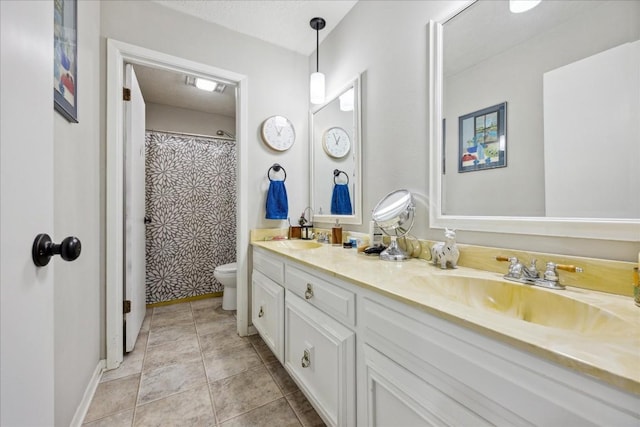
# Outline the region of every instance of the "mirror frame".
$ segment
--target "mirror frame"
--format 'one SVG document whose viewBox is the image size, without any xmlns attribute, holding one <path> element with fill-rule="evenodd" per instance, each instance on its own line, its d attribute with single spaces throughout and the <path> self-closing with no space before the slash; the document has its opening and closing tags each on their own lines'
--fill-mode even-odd
<svg viewBox="0 0 640 427">
<path fill-rule="evenodd" d="M 324 103 L 309 110 L 309 140 L 311 145 L 309 157 L 310 161 L 309 165 L 310 177 L 309 183 L 310 187 L 310 205 L 314 210 L 313 223 L 335 223 L 337 219 L 341 224 L 354 224 L 358 225 L 362 224 L 362 171 L 361 108 L 361 75 L 359 74 L 344 85 Z M 336 99 L 352 86 L 355 90 L 356 94 L 354 98 L 354 139 L 352 148 L 355 152 L 356 156 L 355 163 L 356 170 L 353 208 L 355 213 L 352 215 L 338 215 L 316 214 L 314 206 L 315 206 L 314 193 L 315 188 L 314 181 L 314 144 L 322 142 L 314 141 L 314 115 Z"/>
<path fill-rule="evenodd" d="M 429 117 L 430 139 L 429 155 L 430 159 L 429 212 L 430 228 L 442 229 L 447 228 L 471 231 L 563 237 L 596 239 L 639 242 L 640 219 L 632 219 L 541 217 L 479 216 L 447 215 L 442 214 L 441 198 L 442 194 L 442 159 L 443 153 L 442 132 L 443 66 L 443 24 L 473 4 L 475 0 L 441 21 L 430 20 L 428 33 L 429 57 Z"/>
</svg>

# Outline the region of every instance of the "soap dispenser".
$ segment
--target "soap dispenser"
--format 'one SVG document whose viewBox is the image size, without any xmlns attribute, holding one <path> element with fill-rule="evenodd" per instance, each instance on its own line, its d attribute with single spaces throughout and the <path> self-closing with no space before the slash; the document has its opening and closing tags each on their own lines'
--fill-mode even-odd
<svg viewBox="0 0 640 427">
<path fill-rule="evenodd" d="M 339 223 L 339 219 L 336 219 L 336 223 L 335 224 L 332 228 L 332 245 L 342 246 L 342 228 Z"/>
</svg>

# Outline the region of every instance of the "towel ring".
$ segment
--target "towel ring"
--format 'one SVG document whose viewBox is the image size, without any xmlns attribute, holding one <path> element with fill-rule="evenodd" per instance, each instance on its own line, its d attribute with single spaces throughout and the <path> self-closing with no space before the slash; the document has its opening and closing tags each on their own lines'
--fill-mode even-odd
<svg viewBox="0 0 640 427">
<path fill-rule="evenodd" d="M 336 180 L 337 178 L 340 174 L 344 174 L 347 180 L 346 184 L 349 184 L 349 177 L 347 173 L 343 171 L 336 169 L 333 171 L 334 179 L 334 184 L 337 184 Z"/>
<path fill-rule="evenodd" d="M 286 181 L 286 177 L 287 177 L 286 171 L 282 166 L 277 163 L 274 163 L 268 170 L 267 175 L 270 181 L 274 181 L 273 180 L 270 176 L 271 169 L 272 170 L 276 171 L 274 172 L 278 172 L 281 170 L 283 171 L 284 175 L 284 179 L 282 180 L 283 182 Z"/>
</svg>

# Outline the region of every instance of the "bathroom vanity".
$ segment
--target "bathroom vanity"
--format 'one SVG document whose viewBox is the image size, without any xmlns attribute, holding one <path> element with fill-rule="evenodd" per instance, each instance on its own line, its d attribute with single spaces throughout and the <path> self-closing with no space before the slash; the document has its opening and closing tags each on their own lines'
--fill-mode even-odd
<svg viewBox="0 0 640 427">
<path fill-rule="evenodd" d="M 500 274 L 461 267 L 455 270 L 442 270 L 416 258 L 402 263 L 385 262 L 350 250 L 311 242 L 253 242 L 252 315 L 256 329 L 328 425 L 338 426 L 393 425 L 638 425 L 640 418 L 640 312 L 629 298 L 573 288 L 562 291 L 536 289 L 503 280 Z"/>
</svg>

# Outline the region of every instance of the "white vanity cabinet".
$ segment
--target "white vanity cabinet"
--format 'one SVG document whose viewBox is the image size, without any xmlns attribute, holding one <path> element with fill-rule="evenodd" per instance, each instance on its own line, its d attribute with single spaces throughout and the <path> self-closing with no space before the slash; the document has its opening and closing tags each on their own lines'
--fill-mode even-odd
<svg viewBox="0 0 640 427">
<path fill-rule="evenodd" d="M 355 426 L 356 409 L 355 404 L 355 333 L 293 293 L 286 291 L 285 332 L 285 367 L 328 425 L 337 426 Z"/>
<path fill-rule="evenodd" d="M 356 422 L 355 332 L 352 328 L 355 324 L 355 293 L 325 277 L 308 273 L 302 266 L 255 247 L 253 253 L 252 296 L 252 322 L 258 332 L 304 393 L 327 424 L 333 426 L 354 426 Z"/>
<path fill-rule="evenodd" d="M 284 307 L 285 291 L 282 285 L 284 281 L 284 262 L 278 258 L 267 254 L 259 250 L 254 250 L 253 257 L 252 290 L 251 307 L 252 321 L 254 326 L 268 346 L 281 363 L 284 363 Z"/>
<path fill-rule="evenodd" d="M 284 256 L 256 247 L 254 251 L 253 300 L 252 314 L 255 326 L 326 423 L 332 426 L 421 426 L 438 425 L 467 426 L 640 426 L 640 400 L 638 396 L 587 375 L 588 368 L 570 369 L 547 358 L 547 350 L 487 331 L 473 322 L 426 305 L 415 305 L 395 298 L 392 288 L 387 296 L 371 285 L 351 283 L 317 269 L 308 256 L 298 262 L 295 256 Z M 568 339 L 580 339 L 574 334 L 567 333 Z"/>
<path fill-rule="evenodd" d="M 253 324 L 258 332 L 280 362 L 283 363 L 284 349 L 284 288 L 258 271 L 254 269 L 252 280 L 252 314 Z"/>
<path fill-rule="evenodd" d="M 583 375 L 559 366 L 440 318 L 377 295 L 362 298 L 358 320 L 362 327 L 359 332 L 359 388 L 359 401 L 358 424 L 372 426 L 407 425 L 484 425 L 527 426 L 534 425 L 557 426 L 638 426 L 640 413 L 638 398 Z"/>
</svg>

